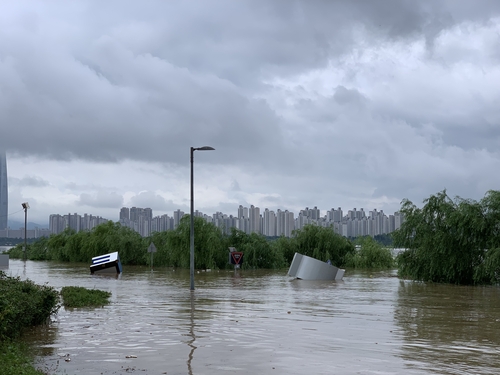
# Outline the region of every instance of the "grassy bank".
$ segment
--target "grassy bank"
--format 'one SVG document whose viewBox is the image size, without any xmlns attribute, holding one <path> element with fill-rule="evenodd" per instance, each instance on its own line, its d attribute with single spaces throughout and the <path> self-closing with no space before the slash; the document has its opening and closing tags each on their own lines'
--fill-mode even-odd
<svg viewBox="0 0 500 375">
<path fill-rule="evenodd" d="M 44 375 L 45 373 L 39 370 L 36 370 L 33 366 L 33 358 L 27 346 L 16 341 L 9 340 L 0 342 L 0 370 L 2 375 Z"/>
</svg>

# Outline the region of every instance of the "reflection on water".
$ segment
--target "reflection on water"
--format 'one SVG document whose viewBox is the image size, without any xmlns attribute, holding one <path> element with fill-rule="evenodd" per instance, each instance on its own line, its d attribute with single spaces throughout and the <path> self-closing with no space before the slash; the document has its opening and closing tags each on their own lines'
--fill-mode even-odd
<svg viewBox="0 0 500 375">
<path fill-rule="evenodd" d="M 191 375 L 193 374 L 192 367 L 192 361 L 194 356 L 194 352 L 196 348 L 195 344 L 194 343 L 196 339 L 194 331 L 194 312 L 195 308 L 194 299 L 194 292 L 190 290 L 190 300 L 191 304 L 190 313 L 190 333 L 191 339 L 188 343 L 188 344 L 191 348 L 190 352 L 189 353 L 187 364 L 188 368 L 188 374 Z"/>
<path fill-rule="evenodd" d="M 61 310 L 51 325 L 31 331 L 25 339 L 38 347 L 40 367 L 57 374 L 122 374 L 136 372 L 143 374 L 234 374 L 437 374 L 495 374 L 499 372 L 500 303 L 499 288 L 480 288 L 433 285 L 400 281 L 393 273 L 347 273 L 343 282 L 315 282 L 289 279 L 285 271 L 238 271 L 202 272 L 196 275 L 196 291 L 189 291 L 189 271 L 162 269 L 152 273 L 146 268 L 126 267 L 120 279 L 91 276 L 86 264 L 62 264 L 27 261 L 25 273 L 30 279 L 57 287 L 75 285 L 112 291 L 111 305 L 96 309 Z M 23 277 L 23 262 L 12 260 L 9 273 Z"/>
<path fill-rule="evenodd" d="M 500 289 L 496 287 L 481 287 L 459 286 L 417 283 L 401 282 L 398 289 L 398 303 L 395 313 L 395 321 L 401 328 L 405 337 L 405 343 L 402 355 L 409 363 L 414 362 L 420 366 L 424 366 L 430 369 L 438 367 L 441 374 L 472 373 L 466 369 L 478 369 L 476 373 L 491 374 L 499 372 L 500 365 L 498 344 L 500 340 Z"/>
</svg>

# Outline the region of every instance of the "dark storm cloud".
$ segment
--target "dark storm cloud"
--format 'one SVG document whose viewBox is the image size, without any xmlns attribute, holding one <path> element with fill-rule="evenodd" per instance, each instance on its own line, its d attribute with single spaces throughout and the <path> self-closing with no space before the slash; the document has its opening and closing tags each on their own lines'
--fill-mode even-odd
<svg viewBox="0 0 500 375">
<path fill-rule="evenodd" d="M 221 162 L 248 160 L 255 154 L 260 156 L 252 162 L 276 160 L 272 155 L 281 154 L 285 160 L 290 158 L 281 129 L 283 125 L 280 118 L 266 102 L 255 99 L 253 94 L 266 78 L 296 74 L 304 70 L 326 67 L 332 59 L 350 52 L 359 42 L 359 29 L 366 43 L 380 43 L 392 39 L 425 37 L 433 39 L 442 30 L 466 19 L 484 21 L 498 14 L 500 3 L 484 1 L 473 6 L 468 2 L 418 1 L 241 1 L 162 2 L 144 3 L 112 1 L 108 2 L 61 3 L 45 5 L 30 2 L 8 3 L 0 30 L 0 99 L 1 121 L 9 130 L 0 142 L 10 150 L 64 160 L 77 158 L 101 161 L 113 161 L 125 159 L 180 161 L 188 146 L 210 144 L 222 152 L 211 157 Z"/>
</svg>

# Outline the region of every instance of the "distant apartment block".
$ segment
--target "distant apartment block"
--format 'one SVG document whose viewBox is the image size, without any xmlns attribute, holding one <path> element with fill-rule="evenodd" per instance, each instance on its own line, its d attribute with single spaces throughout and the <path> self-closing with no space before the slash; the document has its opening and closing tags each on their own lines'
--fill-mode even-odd
<svg viewBox="0 0 500 375">
<path fill-rule="evenodd" d="M 108 221 L 108 220 L 101 217 L 85 214 L 82 216 L 76 213 L 72 214 L 68 213 L 70 214 L 65 215 L 53 214 L 49 216 L 49 230 L 50 234 L 58 234 L 62 232 L 67 228 L 69 228 L 77 232 L 89 230 L 99 225 Z"/>
<path fill-rule="evenodd" d="M 195 217 L 200 217 L 222 229 L 225 234 L 231 233 L 231 228 L 235 228 L 249 234 L 256 233 L 271 237 L 281 236 L 290 237 L 295 229 L 301 229 L 306 225 L 313 224 L 325 227 L 331 227 L 333 231 L 345 237 L 374 236 L 384 234 L 388 234 L 400 228 L 404 218 L 399 212 L 389 215 L 375 209 L 366 214 L 363 208 L 349 210 L 345 215 L 340 207 L 336 209 L 332 208 L 323 215 L 318 207 L 302 209 L 296 218 L 292 211 L 278 209 L 276 212 L 265 208 L 261 215 L 260 208 L 252 205 L 248 208 L 240 205 L 235 216 L 217 212 L 210 216 L 198 211 L 193 212 Z M 153 217 L 152 208 L 123 207 L 120 211 L 120 224 L 130 228 L 147 237 L 154 232 L 159 232 L 176 229 L 185 213 L 180 210 L 176 210 L 172 217 L 165 215 Z"/>
</svg>

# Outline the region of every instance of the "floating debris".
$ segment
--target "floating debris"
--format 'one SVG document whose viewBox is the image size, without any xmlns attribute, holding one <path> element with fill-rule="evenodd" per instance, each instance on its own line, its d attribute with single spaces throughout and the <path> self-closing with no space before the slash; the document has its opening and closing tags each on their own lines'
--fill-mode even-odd
<svg viewBox="0 0 500 375">
<path fill-rule="evenodd" d="M 92 263 L 90 269 L 91 274 L 98 273 L 98 274 L 103 273 L 111 273 L 118 274 L 122 273 L 122 267 L 118 252 L 114 252 L 112 253 L 106 254 L 95 257 L 92 258 Z"/>
<path fill-rule="evenodd" d="M 288 273 L 290 276 L 305 280 L 342 280 L 345 270 L 336 267 L 330 264 L 299 253 L 295 253 Z"/>
</svg>

